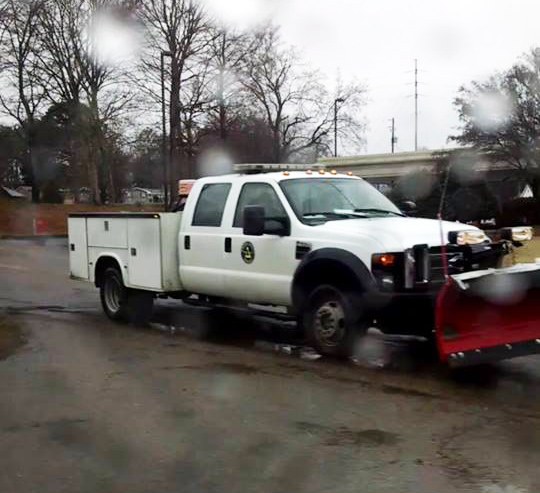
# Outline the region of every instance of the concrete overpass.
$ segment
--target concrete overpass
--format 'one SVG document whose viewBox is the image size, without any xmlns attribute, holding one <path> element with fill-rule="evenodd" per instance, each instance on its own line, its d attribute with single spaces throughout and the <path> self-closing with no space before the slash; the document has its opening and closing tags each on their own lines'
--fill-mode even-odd
<svg viewBox="0 0 540 493">
<path fill-rule="evenodd" d="M 319 159 L 318 164 L 322 165 L 329 169 L 335 169 L 339 172 L 345 172 L 350 171 L 355 175 L 363 177 L 383 192 L 387 192 L 400 178 L 410 173 L 419 172 L 434 173 L 439 160 L 452 154 L 459 156 L 460 151 L 471 156 L 471 149 L 465 148 L 446 148 L 448 149 L 426 150 L 414 152 L 403 152 L 391 154 L 382 154 L 336 157 L 328 157 Z M 475 177 L 484 180 L 501 202 L 519 195 L 526 185 L 517 176 L 516 170 L 504 162 L 492 163 L 480 155 L 471 161 L 469 157 L 467 172 L 470 170 Z"/>
<path fill-rule="evenodd" d="M 340 157 L 335 158 L 331 157 L 321 158 L 318 163 L 341 172 L 352 171 L 354 174 L 370 180 L 382 180 L 391 179 L 393 180 L 411 172 L 423 170 L 433 172 L 435 168 L 438 156 L 442 154 L 447 154 L 452 150 L 432 150 L 428 151 L 404 152 L 389 154 L 380 154 Z"/>
</svg>

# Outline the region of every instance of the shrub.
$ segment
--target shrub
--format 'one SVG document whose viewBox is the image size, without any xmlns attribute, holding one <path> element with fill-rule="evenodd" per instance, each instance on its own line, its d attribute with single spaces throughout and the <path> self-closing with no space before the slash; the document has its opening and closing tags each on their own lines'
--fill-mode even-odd
<svg viewBox="0 0 540 493">
<path fill-rule="evenodd" d="M 500 215 L 499 226 L 504 227 L 508 226 L 531 225 L 540 224 L 540 207 L 538 201 L 533 198 L 516 198 L 504 204 L 501 216 Z"/>
</svg>

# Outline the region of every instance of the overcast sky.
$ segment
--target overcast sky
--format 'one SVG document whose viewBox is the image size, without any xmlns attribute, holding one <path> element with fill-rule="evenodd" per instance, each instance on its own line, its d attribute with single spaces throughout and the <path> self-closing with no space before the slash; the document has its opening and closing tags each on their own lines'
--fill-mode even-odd
<svg viewBox="0 0 540 493">
<path fill-rule="evenodd" d="M 325 72 L 332 80 L 339 70 L 344 78 L 355 77 L 365 82 L 369 88 L 366 114 L 368 126 L 366 153 L 390 152 L 390 118 L 396 118 L 397 151 L 414 150 L 414 58 L 419 60 L 419 147 L 436 148 L 448 146 L 447 137 L 456 130 L 458 122 L 452 101 L 460 84 L 508 67 L 533 46 L 540 45 L 540 0 L 204 0 L 211 12 L 226 22 L 245 28 L 270 19 L 282 27 L 285 40 L 301 49 L 308 61 Z"/>
</svg>

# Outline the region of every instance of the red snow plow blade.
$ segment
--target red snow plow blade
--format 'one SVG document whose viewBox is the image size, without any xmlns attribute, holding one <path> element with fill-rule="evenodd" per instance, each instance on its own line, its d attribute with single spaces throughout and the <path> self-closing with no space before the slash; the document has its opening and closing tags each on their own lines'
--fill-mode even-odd
<svg viewBox="0 0 540 493">
<path fill-rule="evenodd" d="M 436 307 L 436 338 L 440 359 L 449 363 L 453 367 L 466 366 L 533 354 L 540 353 L 540 265 L 532 264 L 524 264 L 505 269 L 490 270 L 473 272 L 451 276 L 438 295 Z"/>
</svg>

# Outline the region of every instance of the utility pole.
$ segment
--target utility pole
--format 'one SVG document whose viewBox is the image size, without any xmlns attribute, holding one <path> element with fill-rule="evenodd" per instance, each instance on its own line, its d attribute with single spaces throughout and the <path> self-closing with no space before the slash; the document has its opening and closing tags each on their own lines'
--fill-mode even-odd
<svg viewBox="0 0 540 493">
<path fill-rule="evenodd" d="M 391 127 L 391 149 L 392 155 L 395 151 L 395 144 L 397 143 L 397 139 L 395 135 L 395 118 L 392 118 L 391 121 L 392 122 Z"/>
<path fill-rule="evenodd" d="M 417 59 L 415 59 L 415 151 L 419 150 L 418 149 L 418 66 Z"/>
<path fill-rule="evenodd" d="M 338 157 L 338 139 L 337 141 L 338 133 L 338 103 L 343 103 L 345 99 L 341 98 L 338 98 L 334 100 L 334 157 Z"/>
<path fill-rule="evenodd" d="M 165 90 L 164 58 L 167 56 L 172 56 L 172 53 L 167 51 L 161 51 L 160 56 L 160 65 L 161 87 L 162 136 L 162 168 L 163 178 L 165 211 L 167 211 L 169 207 L 169 188 L 168 177 L 167 154 L 167 145 L 166 122 L 166 113 Z M 171 197 L 172 195 L 172 189 L 171 191 Z"/>
</svg>

